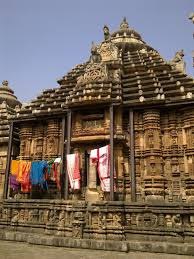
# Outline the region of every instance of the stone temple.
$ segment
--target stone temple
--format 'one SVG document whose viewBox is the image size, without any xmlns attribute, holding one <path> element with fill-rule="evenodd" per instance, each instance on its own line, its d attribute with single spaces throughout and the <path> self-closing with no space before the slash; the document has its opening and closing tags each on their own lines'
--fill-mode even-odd
<svg viewBox="0 0 194 259">
<path fill-rule="evenodd" d="M 164 60 L 158 52 L 144 41 L 139 33 L 130 27 L 124 17 L 117 31 L 110 33 L 108 26 L 104 26 L 104 40 L 99 44 L 92 44 L 90 60 L 76 66 L 68 73 L 57 81 L 58 87 L 46 90 L 29 104 L 21 105 L 5 82 L 0 89 L 0 163 L 1 183 L 5 173 L 4 191 L 0 209 L 0 226 L 2 230 L 1 239 L 26 241 L 29 237 L 34 243 L 99 249 L 134 250 L 190 254 L 194 254 L 194 247 L 192 243 L 194 239 L 194 79 L 185 73 L 184 52 L 179 50 L 171 61 Z M 48 193 L 37 195 L 22 193 L 13 197 L 10 196 L 9 175 L 11 160 L 15 159 L 29 161 L 51 160 L 61 156 L 61 188 L 59 192 L 54 184 L 50 184 Z M 110 192 L 103 192 L 98 179 L 97 164 L 91 162 L 90 151 L 110 144 Z M 66 166 L 66 154 L 79 153 L 79 166 L 81 177 L 81 189 L 74 191 L 70 190 Z M 7 164 L 5 171 L 5 153 L 8 145 Z M 31 233 L 39 234 L 39 238 L 33 238 Z M 8 144 L 8 126 L 10 122 L 9 145 Z"/>
</svg>

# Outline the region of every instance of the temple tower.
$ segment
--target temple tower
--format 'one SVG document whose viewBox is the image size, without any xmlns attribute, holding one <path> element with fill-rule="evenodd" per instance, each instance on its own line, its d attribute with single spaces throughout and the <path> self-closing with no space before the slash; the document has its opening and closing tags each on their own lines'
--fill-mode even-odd
<svg viewBox="0 0 194 259">
<path fill-rule="evenodd" d="M 15 108 L 17 107 L 15 106 L 21 106 L 21 103 L 16 99 L 18 98 L 14 95 L 14 91 L 9 87 L 8 81 L 5 80 L 0 87 L 0 200 L 2 197 L 4 180 L 6 165 L 7 150 L 8 146 L 9 132 L 9 116 L 14 115 L 16 112 Z M 17 132 L 15 132 L 14 137 L 14 141 L 16 144 L 18 140 L 17 137 Z M 17 152 L 17 148 L 14 144 L 13 153 Z"/>
</svg>

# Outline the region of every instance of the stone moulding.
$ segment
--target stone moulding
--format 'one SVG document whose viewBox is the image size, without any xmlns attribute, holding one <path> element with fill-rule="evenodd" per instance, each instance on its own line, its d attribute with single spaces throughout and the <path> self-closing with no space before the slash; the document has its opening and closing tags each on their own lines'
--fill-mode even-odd
<svg viewBox="0 0 194 259">
<path fill-rule="evenodd" d="M 0 207 L 0 226 L 1 230 L 0 238 L 5 240 L 26 241 L 30 240 L 35 244 L 39 244 L 98 249 L 112 250 L 115 243 L 118 243 L 114 250 L 123 251 L 133 250 L 163 252 L 167 253 L 194 254 L 194 247 L 192 244 L 194 237 L 194 204 L 188 204 L 184 203 L 181 207 L 179 203 L 163 203 L 157 205 L 146 203 L 106 202 L 102 201 L 98 202 L 90 203 L 83 201 L 40 200 L 16 200 L 4 200 Z M 169 249 L 173 246 L 178 247 L 177 249 Z M 41 238 L 34 238 L 39 234 Z"/>
</svg>

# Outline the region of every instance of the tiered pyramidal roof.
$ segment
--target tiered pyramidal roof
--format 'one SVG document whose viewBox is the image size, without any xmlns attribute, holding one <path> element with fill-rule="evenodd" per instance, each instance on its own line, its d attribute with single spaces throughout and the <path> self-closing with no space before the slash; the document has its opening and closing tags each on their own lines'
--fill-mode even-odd
<svg viewBox="0 0 194 259">
<path fill-rule="evenodd" d="M 183 51 L 177 52 L 173 60 L 168 62 L 164 60 L 156 50 L 146 44 L 135 30 L 129 27 L 128 23 L 124 17 L 119 30 L 110 34 L 108 26 L 104 26 L 104 40 L 98 45 L 92 44 L 90 59 L 85 63 L 78 65 L 58 81 L 60 87 L 46 90 L 28 105 L 23 105 L 23 107 L 17 111 L 17 118 L 31 117 L 54 113 L 63 113 L 67 108 L 100 104 L 117 103 L 126 106 L 145 106 L 169 103 L 192 101 L 194 98 L 194 79 L 185 74 L 185 65 L 183 59 Z"/>
</svg>

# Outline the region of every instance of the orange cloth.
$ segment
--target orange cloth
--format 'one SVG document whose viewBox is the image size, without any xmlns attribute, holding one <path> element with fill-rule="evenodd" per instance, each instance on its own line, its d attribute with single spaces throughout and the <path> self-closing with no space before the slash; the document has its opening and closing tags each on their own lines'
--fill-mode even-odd
<svg viewBox="0 0 194 259">
<path fill-rule="evenodd" d="M 21 191 L 24 192 L 30 192 L 31 188 L 30 178 L 31 162 L 27 161 L 19 160 L 12 160 L 11 165 L 11 173 L 12 175 L 16 175 L 17 182 L 21 184 Z"/>
<path fill-rule="evenodd" d="M 25 171 L 27 163 L 26 161 L 20 160 L 19 163 L 18 173 L 17 177 L 17 181 L 20 183 L 22 183 L 23 177 L 22 178 L 23 175 L 24 170 Z"/>
<path fill-rule="evenodd" d="M 16 160 L 12 160 L 11 163 L 11 170 L 10 170 L 12 175 L 17 175 L 18 174 L 19 166 L 19 162 L 21 161 Z"/>
</svg>

